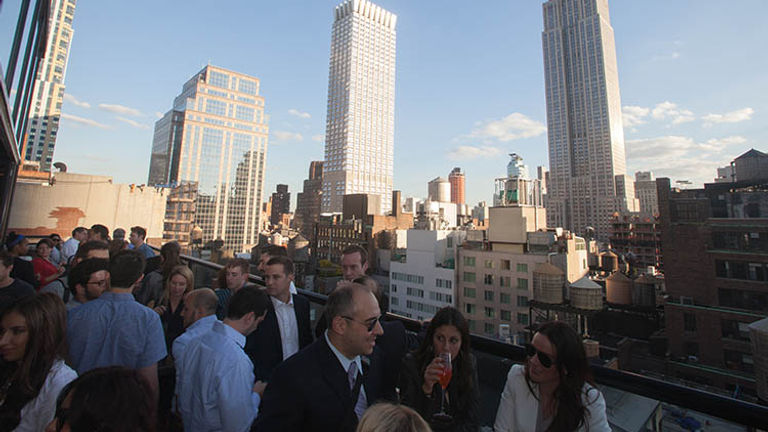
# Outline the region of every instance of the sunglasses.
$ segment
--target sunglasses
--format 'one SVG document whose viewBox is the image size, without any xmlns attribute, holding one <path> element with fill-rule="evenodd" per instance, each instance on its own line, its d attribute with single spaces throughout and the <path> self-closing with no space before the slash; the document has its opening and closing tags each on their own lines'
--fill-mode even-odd
<svg viewBox="0 0 768 432">
<path fill-rule="evenodd" d="M 377 324 L 381 320 L 381 316 L 375 318 L 370 321 L 362 322 L 358 321 L 351 317 L 346 316 L 342 316 L 342 318 L 349 320 L 364 326 L 366 327 L 368 332 L 372 332 Z"/>
<path fill-rule="evenodd" d="M 553 364 L 553 360 L 546 354 L 538 350 L 531 344 L 525 344 L 526 353 L 527 357 L 531 358 L 537 356 L 539 363 L 545 368 L 550 368 Z"/>
</svg>

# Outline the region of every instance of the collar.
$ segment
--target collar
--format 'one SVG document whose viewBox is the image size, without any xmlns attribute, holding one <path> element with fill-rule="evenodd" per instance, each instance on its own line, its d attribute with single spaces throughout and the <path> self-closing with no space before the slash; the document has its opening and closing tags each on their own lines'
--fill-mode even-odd
<svg viewBox="0 0 768 432">
<path fill-rule="evenodd" d="M 231 340 L 241 348 L 245 346 L 246 341 L 246 337 L 236 330 L 230 326 L 223 323 L 224 322 L 217 321 L 213 323 L 212 331 L 221 334 L 225 336 Z"/>
<path fill-rule="evenodd" d="M 289 302 L 285 303 L 275 297 L 270 296 L 270 298 L 275 309 L 282 306 L 288 306 L 293 307 L 294 303 L 292 294 L 289 294 Z"/>
<path fill-rule="evenodd" d="M 218 321 L 216 316 L 217 315 L 213 314 L 212 315 L 206 316 L 197 320 L 187 328 L 187 330 L 191 330 L 195 328 L 201 327 L 203 326 L 212 325 L 212 322 L 217 321 Z"/>
<path fill-rule="evenodd" d="M 328 345 L 340 363 L 345 373 L 349 370 L 349 365 L 353 362 L 357 363 L 357 368 L 360 374 L 364 373 L 363 372 L 361 358 L 359 355 L 352 359 L 348 358 L 337 349 L 330 340 L 328 336 L 328 330 L 326 330 L 324 334 L 325 339 Z"/>
<path fill-rule="evenodd" d="M 291 280 L 290 287 L 290 293 L 293 294 L 298 294 L 297 288 L 296 287 L 293 280 L 292 282 Z"/>
<path fill-rule="evenodd" d="M 109 291 L 105 291 L 99 298 L 104 300 L 111 301 L 135 301 L 135 297 L 130 293 L 118 293 Z"/>
</svg>

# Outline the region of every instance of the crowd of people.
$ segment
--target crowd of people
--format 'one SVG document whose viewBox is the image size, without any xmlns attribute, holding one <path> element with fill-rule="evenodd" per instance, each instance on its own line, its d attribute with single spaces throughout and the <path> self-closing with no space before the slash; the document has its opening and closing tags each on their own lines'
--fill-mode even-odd
<svg viewBox="0 0 768 432">
<path fill-rule="evenodd" d="M 116 228 L 111 239 L 105 226 L 77 227 L 65 243 L 57 233 L 38 241 L 30 261 L 27 238 L 10 232 L 0 257 L 0 430 L 33 431 L 248 431 L 477 431 L 480 427 L 480 392 L 477 363 L 470 348 L 469 325 L 459 310 L 449 306 L 438 311 L 419 336 L 406 332 L 402 322 L 382 320 L 387 299 L 377 281 L 367 275 L 367 252 L 356 245 L 345 249 L 341 259 L 343 279 L 330 294 L 313 330 L 309 302 L 294 286 L 294 266 L 283 247 L 269 246 L 261 250 L 257 267 L 266 287 L 249 284 L 250 262 L 240 258 L 228 261 L 210 287 L 196 288 L 193 271 L 181 260 L 178 242 L 164 243 L 158 257 L 145 242 L 146 229 L 131 227 L 128 243 L 123 229 Z M 609 431 L 603 397 L 593 385 L 581 338 L 566 323 L 543 323 L 527 347 L 527 361 L 510 369 L 494 425 L 495 431 Z"/>
</svg>

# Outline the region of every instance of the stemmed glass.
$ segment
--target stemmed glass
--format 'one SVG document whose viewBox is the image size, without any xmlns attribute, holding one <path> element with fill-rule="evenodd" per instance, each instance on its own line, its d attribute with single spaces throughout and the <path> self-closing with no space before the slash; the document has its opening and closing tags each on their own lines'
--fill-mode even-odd
<svg viewBox="0 0 768 432">
<path fill-rule="evenodd" d="M 442 389 L 441 408 L 439 413 L 434 414 L 434 418 L 439 420 L 448 421 L 452 420 L 452 417 L 445 411 L 446 389 L 452 378 L 452 370 L 451 355 L 449 352 L 439 353 L 438 357 L 441 359 L 443 366 L 443 371 L 439 378 L 439 382 Z"/>
</svg>

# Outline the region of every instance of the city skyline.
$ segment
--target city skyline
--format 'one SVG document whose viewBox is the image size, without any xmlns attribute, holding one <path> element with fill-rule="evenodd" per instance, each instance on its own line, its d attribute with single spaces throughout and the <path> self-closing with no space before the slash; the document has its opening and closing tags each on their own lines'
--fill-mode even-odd
<svg viewBox="0 0 768 432">
<path fill-rule="evenodd" d="M 78 3 L 61 126 L 54 161 L 66 162 L 72 172 L 114 175 L 117 182 L 144 183 L 147 171 L 155 112 L 164 112 L 168 99 L 176 94 L 178 83 L 209 62 L 260 77 L 264 94 L 270 101 L 270 150 L 265 188 L 271 191 L 278 182 L 298 191 L 310 160 L 322 160 L 325 119 L 330 38 L 328 30 L 337 1 L 284 3 L 277 5 L 232 4 L 239 16 L 198 5 L 181 11 L 172 5 Z M 541 2 L 491 2 L 471 14 L 461 13 L 462 3 L 453 1 L 438 9 L 435 3 L 414 4 L 403 1 L 378 1 L 379 5 L 398 15 L 397 102 L 395 118 L 394 188 L 403 190 L 403 196 L 424 196 L 426 181 L 460 166 L 466 174 L 467 204 L 492 198 L 494 178 L 504 174 L 504 155 L 512 151 L 522 155 L 530 166 L 547 165 L 543 67 L 541 48 Z M 768 91 L 768 80 L 759 73 L 768 64 L 764 56 L 753 55 L 768 32 L 757 19 L 768 5 L 750 0 L 742 8 L 713 8 L 699 2 L 645 2 L 641 5 L 611 1 L 611 20 L 616 36 L 627 149 L 628 176 L 639 170 L 696 182 L 713 180 L 717 168 L 752 147 L 765 151 L 768 131 L 762 124 L 768 103 L 758 96 Z M 225 35 L 208 34 L 187 48 L 183 24 L 221 26 L 228 22 L 239 31 Z M 242 57 L 245 40 L 262 40 L 257 54 Z M 11 29 L 16 18 L 0 12 L 0 28 Z M 168 26 L 151 25 L 167 20 Z M 10 41 L 7 31 L 0 38 Z"/>
</svg>

